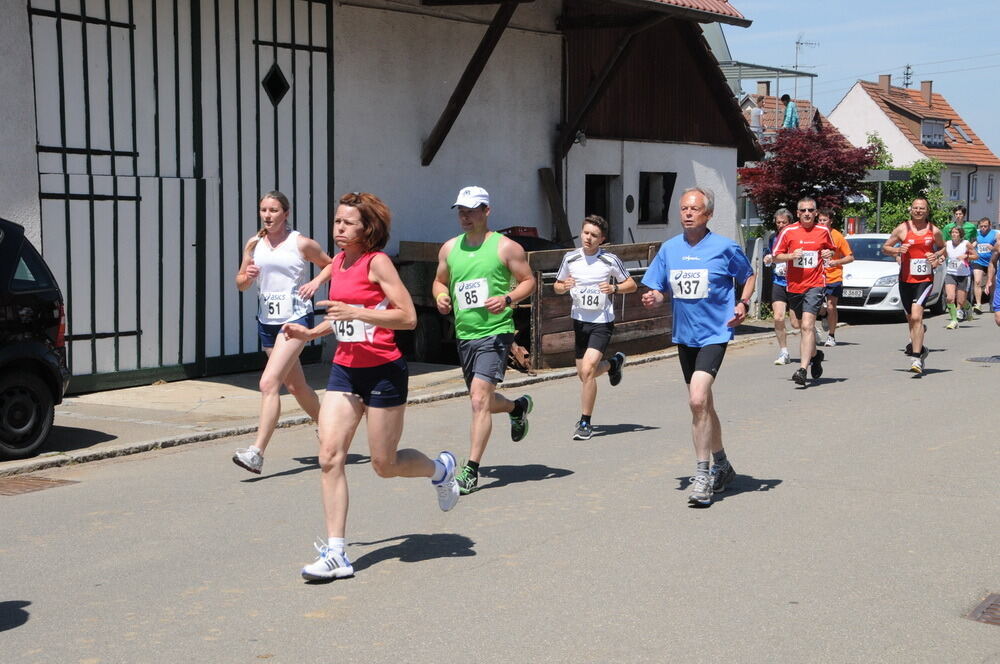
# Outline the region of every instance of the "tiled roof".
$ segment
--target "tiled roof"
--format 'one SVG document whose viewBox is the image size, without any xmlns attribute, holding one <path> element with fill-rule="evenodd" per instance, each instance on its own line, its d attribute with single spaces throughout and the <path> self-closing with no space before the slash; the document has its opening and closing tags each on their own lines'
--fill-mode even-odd
<svg viewBox="0 0 1000 664">
<path fill-rule="evenodd" d="M 714 20 L 724 23 L 733 23 L 739 25 L 747 26 L 751 23 L 727 0 L 648 0 L 652 2 L 690 11 L 694 14 L 705 14 L 705 20 Z"/>
<path fill-rule="evenodd" d="M 876 82 L 858 81 L 863 88 L 917 150 L 928 157 L 937 159 L 947 164 L 962 164 L 986 166 L 1000 166 L 1000 161 L 970 127 L 940 94 L 932 93 L 930 107 L 925 103 L 921 90 L 890 86 L 888 93 L 884 92 Z M 921 142 L 920 121 L 924 118 L 946 120 L 945 147 L 928 147 Z M 971 142 L 966 141 L 961 132 L 970 138 Z"/>
</svg>

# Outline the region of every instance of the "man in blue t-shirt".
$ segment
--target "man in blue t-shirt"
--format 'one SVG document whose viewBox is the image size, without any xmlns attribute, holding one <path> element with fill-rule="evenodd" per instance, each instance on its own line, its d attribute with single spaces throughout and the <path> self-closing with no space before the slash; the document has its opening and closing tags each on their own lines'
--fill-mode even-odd
<svg viewBox="0 0 1000 664">
<path fill-rule="evenodd" d="M 720 422 L 714 407 L 712 386 L 735 328 L 746 317 L 755 279 L 749 260 L 741 248 L 729 239 L 712 233 L 707 226 L 714 211 L 714 193 L 705 187 L 684 190 L 680 200 L 680 213 L 683 232 L 664 243 L 645 274 L 642 284 L 652 289 L 642 295 L 642 303 L 649 308 L 661 304 L 669 292 L 673 305 L 673 338 L 689 393 L 689 404 L 692 414 L 692 432 L 697 464 L 689 501 L 691 505 L 706 506 L 711 505 L 713 493 L 723 491 L 736 475 L 723 447 Z M 735 297 L 736 284 L 742 284 L 739 302 Z"/>
<path fill-rule="evenodd" d="M 997 231 L 991 228 L 992 224 L 988 217 L 984 217 L 979 222 L 976 236 L 975 245 L 978 257 L 972 264 L 974 279 L 975 310 L 981 313 L 989 312 L 989 305 L 984 293 L 985 278 L 987 273 L 993 249 L 997 239 Z"/>
</svg>

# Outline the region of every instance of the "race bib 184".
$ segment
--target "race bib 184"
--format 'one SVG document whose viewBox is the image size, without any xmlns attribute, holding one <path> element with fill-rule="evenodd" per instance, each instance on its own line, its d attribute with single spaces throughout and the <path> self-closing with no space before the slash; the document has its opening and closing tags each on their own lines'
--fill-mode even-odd
<svg viewBox="0 0 1000 664">
<path fill-rule="evenodd" d="M 671 270 L 670 277 L 671 290 L 674 298 L 681 299 L 703 299 L 708 297 L 708 269 L 685 269 L 683 270 Z"/>
<path fill-rule="evenodd" d="M 589 310 L 601 310 L 605 308 L 607 298 L 606 294 L 602 293 L 596 285 L 590 286 L 579 286 L 571 288 L 571 292 L 574 306 L 580 309 Z"/>
</svg>

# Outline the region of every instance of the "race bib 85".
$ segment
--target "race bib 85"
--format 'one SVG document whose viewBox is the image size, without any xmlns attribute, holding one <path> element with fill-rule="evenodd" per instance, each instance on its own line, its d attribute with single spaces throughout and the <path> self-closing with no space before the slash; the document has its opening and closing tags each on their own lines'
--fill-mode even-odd
<svg viewBox="0 0 1000 664">
<path fill-rule="evenodd" d="M 488 282 L 486 278 L 475 279 L 463 281 L 456 284 L 454 289 L 457 308 L 462 310 L 483 307 L 486 299 L 488 298 Z"/>
</svg>

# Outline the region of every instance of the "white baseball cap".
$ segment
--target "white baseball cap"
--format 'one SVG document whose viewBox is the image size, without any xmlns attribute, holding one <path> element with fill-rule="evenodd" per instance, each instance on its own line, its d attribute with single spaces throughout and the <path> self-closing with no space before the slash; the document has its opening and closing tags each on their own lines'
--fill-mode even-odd
<svg viewBox="0 0 1000 664">
<path fill-rule="evenodd" d="M 490 206 L 490 201 L 488 192 L 484 188 L 477 186 L 470 186 L 462 189 L 459 193 L 457 199 L 452 208 L 460 206 L 470 208 L 476 208 L 481 205 Z"/>
</svg>

